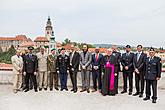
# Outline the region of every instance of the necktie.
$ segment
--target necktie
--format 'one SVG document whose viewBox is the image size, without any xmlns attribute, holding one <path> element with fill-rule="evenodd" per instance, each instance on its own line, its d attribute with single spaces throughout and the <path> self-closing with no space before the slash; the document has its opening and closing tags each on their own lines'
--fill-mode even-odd
<svg viewBox="0 0 165 110">
<path fill-rule="evenodd" d="M 33 55 L 29 54 L 29 58 L 31 58 L 31 56 Z"/>
<path fill-rule="evenodd" d="M 98 61 L 98 54 L 96 54 L 96 61 Z"/>
<path fill-rule="evenodd" d="M 140 57 L 140 53 L 138 53 L 137 56 L 137 61 L 138 61 Z"/>
</svg>

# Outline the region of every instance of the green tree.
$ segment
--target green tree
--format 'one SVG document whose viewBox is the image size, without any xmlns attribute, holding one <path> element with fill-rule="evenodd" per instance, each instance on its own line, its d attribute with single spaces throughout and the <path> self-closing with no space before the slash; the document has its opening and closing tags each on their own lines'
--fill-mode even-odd
<svg viewBox="0 0 165 110">
<path fill-rule="evenodd" d="M 16 50 L 15 49 L 13 45 L 9 48 L 9 50 L 8 51 L 0 53 L 0 62 L 3 63 L 11 64 L 11 58 L 14 54 L 15 55 Z"/>
<path fill-rule="evenodd" d="M 70 41 L 67 37 L 64 41 L 63 43 L 62 41 L 62 45 L 65 46 L 67 44 L 71 43 L 71 39 Z"/>
</svg>

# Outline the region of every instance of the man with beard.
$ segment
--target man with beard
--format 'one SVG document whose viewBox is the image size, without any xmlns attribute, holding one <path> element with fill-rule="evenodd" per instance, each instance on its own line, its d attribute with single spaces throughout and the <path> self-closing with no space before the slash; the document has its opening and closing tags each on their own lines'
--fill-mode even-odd
<svg viewBox="0 0 165 110">
<path fill-rule="evenodd" d="M 92 56 L 90 52 L 88 52 L 88 47 L 85 43 L 83 46 L 83 50 L 80 54 L 80 64 L 81 70 L 82 84 L 82 90 L 80 92 L 88 91 L 86 92 L 89 93 L 90 93 L 89 87 L 90 89 L 90 76 L 91 66 Z"/>
<path fill-rule="evenodd" d="M 100 65 L 101 61 L 101 60 L 103 56 L 100 52 L 99 54 L 99 49 L 98 46 L 95 50 L 95 52 L 92 56 L 92 72 L 93 86 L 93 91 L 92 92 L 98 91 L 97 90 L 97 85 L 98 83 L 98 88 L 100 92 L 101 90 L 101 63 Z"/>
</svg>

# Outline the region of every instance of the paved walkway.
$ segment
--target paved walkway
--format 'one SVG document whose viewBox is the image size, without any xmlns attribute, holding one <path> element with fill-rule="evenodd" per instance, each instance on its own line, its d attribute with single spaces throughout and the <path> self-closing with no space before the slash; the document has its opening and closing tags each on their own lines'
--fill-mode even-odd
<svg viewBox="0 0 165 110">
<path fill-rule="evenodd" d="M 128 96 L 127 94 L 121 95 L 123 94 L 118 94 L 118 95 L 114 97 L 112 96 L 108 96 L 104 97 L 99 93 L 98 92 L 87 94 L 89 93 L 81 93 L 79 92 L 75 94 L 70 92 L 70 91 L 66 92 L 66 91 L 61 92 L 59 91 L 43 91 L 36 93 L 33 91 L 27 92 L 29 93 L 20 92 L 17 94 L 12 93 L 12 86 L 10 85 L 0 85 L 0 110 L 164 110 L 165 108 L 165 78 L 163 74 L 163 78 L 159 81 L 159 89 L 158 94 L 159 98 L 157 103 L 153 104 L 151 100 L 150 101 L 144 102 L 141 98 L 132 96 Z"/>
</svg>

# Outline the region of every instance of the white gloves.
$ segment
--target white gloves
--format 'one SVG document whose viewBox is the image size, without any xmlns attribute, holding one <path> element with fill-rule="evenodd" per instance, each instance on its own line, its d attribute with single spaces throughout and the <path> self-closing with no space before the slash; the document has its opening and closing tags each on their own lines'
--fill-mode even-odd
<svg viewBox="0 0 165 110">
<path fill-rule="evenodd" d="M 26 74 L 26 72 L 23 72 L 24 77 Z"/>
<path fill-rule="evenodd" d="M 37 72 L 34 72 L 34 75 L 37 75 Z"/>
<path fill-rule="evenodd" d="M 85 70 L 87 68 L 85 66 L 81 66 L 83 67 L 81 68 Z"/>
<path fill-rule="evenodd" d="M 96 70 L 98 70 L 98 66 L 96 66 L 92 67 Z"/>
<path fill-rule="evenodd" d="M 73 68 L 70 70 L 74 71 L 74 68 Z"/>
</svg>

